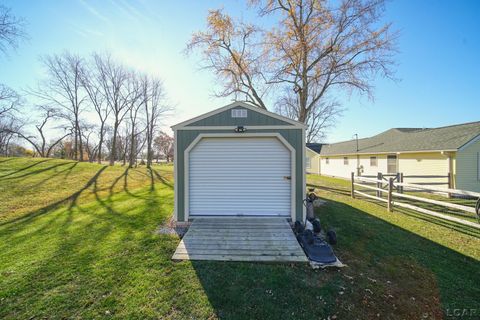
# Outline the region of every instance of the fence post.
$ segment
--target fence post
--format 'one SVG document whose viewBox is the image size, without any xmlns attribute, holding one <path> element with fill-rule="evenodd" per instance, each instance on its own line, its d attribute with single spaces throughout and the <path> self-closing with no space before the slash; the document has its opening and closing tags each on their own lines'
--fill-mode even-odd
<svg viewBox="0 0 480 320">
<path fill-rule="evenodd" d="M 452 179 L 451 174 L 452 173 L 448 172 L 447 181 L 449 190 L 450 189 L 452 189 Z M 450 193 L 448 193 L 448 198 L 451 198 L 452 196 L 452 194 Z"/>
<path fill-rule="evenodd" d="M 400 174 L 400 181 L 398 182 L 403 183 L 404 181 L 404 176 L 403 172 L 401 173 Z M 403 194 L 404 190 L 403 186 L 399 186 L 399 190 L 398 191 Z"/>
<path fill-rule="evenodd" d="M 351 197 L 354 198 L 355 198 L 354 189 L 354 172 L 351 172 Z"/>
<path fill-rule="evenodd" d="M 379 172 L 377 174 L 377 180 L 382 180 L 382 174 L 383 173 Z M 377 188 L 381 189 L 382 187 L 382 183 L 377 181 L 376 186 L 377 184 Z M 377 191 L 377 197 L 382 197 L 382 192 L 378 190 Z"/>
<path fill-rule="evenodd" d="M 394 181 L 398 183 L 399 181 L 400 183 L 400 173 L 398 172 L 397 171 Z M 397 185 L 396 187 L 394 184 L 394 187 L 397 193 L 398 191 L 399 193 L 399 189 L 401 187 Z"/>
<path fill-rule="evenodd" d="M 393 178 L 389 178 L 388 191 L 388 204 L 387 208 L 389 212 L 393 212 L 393 202 L 392 198 L 393 184 Z"/>
</svg>

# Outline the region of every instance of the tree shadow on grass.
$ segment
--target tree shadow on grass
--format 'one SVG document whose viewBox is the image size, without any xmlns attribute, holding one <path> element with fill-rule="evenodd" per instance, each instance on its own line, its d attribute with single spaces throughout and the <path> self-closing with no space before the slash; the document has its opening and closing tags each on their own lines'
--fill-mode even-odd
<svg viewBox="0 0 480 320">
<path fill-rule="evenodd" d="M 9 157 L 11 158 L 6 158 L 2 160 L 0 160 L 0 164 L 8 162 L 13 160 L 16 158 Z"/>
<path fill-rule="evenodd" d="M 51 161 L 54 159 L 42 159 L 44 160 L 37 161 L 29 165 L 16 170 L 4 175 L 1 175 L 0 178 L 3 178 L 8 177 L 14 175 L 18 173 L 29 169 L 45 162 Z"/>
<path fill-rule="evenodd" d="M 157 178 L 159 180 L 164 184 L 168 186 L 169 188 L 173 189 L 174 187 L 174 185 L 170 181 L 165 178 L 156 170 L 150 169 L 150 170 Z"/>
<path fill-rule="evenodd" d="M 76 205 L 76 202 L 81 193 L 87 189 L 95 183 L 101 174 L 108 166 L 103 166 L 89 179 L 85 185 L 75 192 L 68 196 L 44 207 L 40 209 L 2 223 L 0 223 L 0 226 L 16 224 L 20 222 L 25 223 L 30 221 L 38 216 L 48 213 L 62 205 L 69 203 L 69 207 L 71 208 Z"/>
<path fill-rule="evenodd" d="M 21 219 L 9 222 L 18 230 L 28 230 L 19 235 L 24 242 L 20 243 L 7 234 L 0 232 L 0 237 L 8 237 L 10 249 L 24 246 L 25 250 L 36 246 L 43 251 L 43 257 L 36 257 L 29 270 L 18 278 L 6 279 L 4 283 L 15 287 L 15 295 L 5 294 L 3 303 L 11 307 L 0 310 L 0 316 L 13 315 L 24 318 L 48 316 L 53 314 L 62 318 L 76 317 L 93 318 L 104 317 L 106 309 L 113 314 L 121 314 L 125 311 L 125 317 L 145 318 L 141 306 L 151 307 L 152 294 L 160 290 L 164 291 L 174 299 L 178 283 L 170 282 L 165 276 L 161 267 L 165 262 L 170 263 L 169 258 L 176 242 L 176 238 L 155 235 L 153 231 L 157 225 L 168 217 L 166 213 L 171 206 L 171 199 L 163 201 L 158 192 L 171 188 L 161 182 L 161 188 L 156 187 L 157 180 L 151 172 L 150 186 L 126 193 L 112 188 L 110 194 L 109 187 L 101 193 L 98 178 L 107 167 L 102 167 L 84 186 L 72 195 L 49 206 L 34 212 Z M 95 195 L 96 201 L 83 204 L 78 202 L 79 195 L 90 187 Z M 37 224 L 41 221 L 43 227 L 30 229 L 34 218 Z M 165 303 L 163 293 L 157 297 L 158 305 Z M 30 243 L 31 239 L 43 239 L 47 242 Z M 122 173 L 115 184 L 128 174 L 127 171 Z M 119 203 L 119 209 L 113 210 L 114 203 Z M 126 311 L 125 306 L 129 304 L 135 304 Z M 23 255 L 18 257 L 24 260 L 27 256 Z M 47 250 L 43 246 L 53 246 Z"/>
<path fill-rule="evenodd" d="M 104 188 L 99 188 L 98 184 L 98 180 L 104 170 L 108 167 L 103 165 L 86 183 L 85 185 L 70 195 L 52 203 L 42 208 L 13 219 L 0 223 L 0 226 L 16 224 L 19 222 L 27 222 L 39 216 L 49 212 L 63 205 L 68 204 L 70 210 L 77 206 L 77 200 L 83 192 L 91 188 L 96 201 L 111 213 L 115 213 L 111 206 L 112 202 L 112 198 L 116 193 L 123 192 L 134 198 L 142 198 L 141 196 L 131 192 L 128 186 L 129 172 L 130 168 L 127 167 L 120 175 L 116 177 L 108 187 Z M 173 185 L 166 179 L 157 172 L 155 170 L 149 169 L 148 174 L 150 182 L 150 190 L 151 192 L 155 191 L 155 179 L 156 179 L 165 186 L 173 190 Z M 66 169 L 55 173 L 44 180 L 38 183 L 39 184 L 44 182 L 67 171 L 69 173 L 79 162 L 75 162 L 73 165 Z M 37 170 L 31 175 L 37 174 L 59 166 L 58 164 L 54 166 Z M 99 194 L 106 189 L 108 190 L 108 197 L 103 197 Z M 115 191 L 115 188 L 121 180 L 123 180 L 123 186 Z M 150 198 L 147 195 L 143 198 Z"/>
<path fill-rule="evenodd" d="M 392 319 L 443 318 L 447 308 L 472 308 L 480 310 L 480 304 L 477 298 L 480 294 L 480 264 L 477 260 L 344 203 L 330 200 L 328 204 L 318 210 L 323 225 L 337 230 L 339 244 L 333 248 L 339 257 L 348 267 L 337 270 L 315 271 L 306 266 L 277 264 L 191 261 L 192 265 L 216 313 L 220 318 L 257 319 L 318 319 L 334 315 L 341 319 L 371 319 L 375 318 Z"/>
<path fill-rule="evenodd" d="M 1 179 L 7 180 L 11 180 L 23 178 L 31 176 L 34 176 L 41 173 L 56 169 L 57 168 L 61 167 L 66 166 L 71 163 L 67 162 L 62 162 L 64 163 L 60 163 L 50 166 L 35 170 L 24 173 L 20 175 L 11 176 Z"/>
<path fill-rule="evenodd" d="M 57 170 L 57 167 L 54 167 L 54 173 L 49 174 L 45 179 L 43 179 L 31 186 L 31 188 L 37 188 L 48 181 L 49 181 L 58 177 L 63 174 L 64 175 L 63 179 L 64 181 L 67 179 L 78 164 L 78 162 L 72 162 L 70 166 L 66 168 L 62 168 L 61 170 Z"/>
</svg>

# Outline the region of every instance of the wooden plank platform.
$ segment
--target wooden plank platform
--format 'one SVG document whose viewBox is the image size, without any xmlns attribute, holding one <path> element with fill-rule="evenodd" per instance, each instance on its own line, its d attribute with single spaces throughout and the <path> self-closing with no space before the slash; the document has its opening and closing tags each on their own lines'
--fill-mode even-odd
<svg viewBox="0 0 480 320">
<path fill-rule="evenodd" d="M 229 261 L 252 261 L 275 262 L 308 262 L 307 258 L 295 237 L 291 228 L 285 218 L 255 217 L 216 217 L 214 218 L 196 218 L 181 241 L 172 257 L 173 260 L 206 260 Z"/>
</svg>

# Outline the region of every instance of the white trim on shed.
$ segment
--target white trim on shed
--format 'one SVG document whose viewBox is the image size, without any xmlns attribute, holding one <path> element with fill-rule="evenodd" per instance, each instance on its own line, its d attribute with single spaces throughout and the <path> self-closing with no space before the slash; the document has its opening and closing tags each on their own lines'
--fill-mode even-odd
<svg viewBox="0 0 480 320">
<path fill-rule="evenodd" d="M 195 146 L 203 139 L 208 138 L 234 138 L 238 139 L 256 137 L 270 137 L 278 139 L 290 152 L 290 179 L 291 183 L 290 190 L 290 218 L 295 221 L 296 195 L 295 197 L 296 188 L 296 150 L 278 133 L 245 133 L 241 135 L 233 133 L 203 133 L 198 135 L 184 151 L 184 161 L 185 165 L 184 170 L 184 178 L 185 182 L 184 187 L 184 192 L 185 196 L 184 203 L 184 208 L 185 220 L 188 221 L 190 214 L 190 171 L 189 165 L 190 161 L 190 153 Z M 271 164 L 275 166 L 275 163 Z M 305 216 L 305 209 L 304 214 Z"/>
</svg>

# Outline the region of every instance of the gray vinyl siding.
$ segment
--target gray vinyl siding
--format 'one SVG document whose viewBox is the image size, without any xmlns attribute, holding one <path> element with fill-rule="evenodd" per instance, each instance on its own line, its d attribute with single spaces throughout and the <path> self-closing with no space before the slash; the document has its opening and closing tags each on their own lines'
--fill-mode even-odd
<svg viewBox="0 0 480 320">
<path fill-rule="evenodd" d="M 480 192 L 480 139 L 457 152 L 456 157 L 456 183 L 455 187 L 458 189 L 476 192 Z"/>
<path fill-rule="evenodd" d="M 296 219 L 302 220 L 303 216 L 303 206 L 302 202 L 304 189 L 303 180 L 304 173 L 303 170 L 303 161 L 304 143 L 301 129 L 268 129 L 262 130 L 258 129 L 247 129 L 247 133 L 280 133 L 285 140 L 296 150 L 296 173 L 296 186 L 295 195 L 296 199 L 295 208 Z M 177 184 L 177 217 L 178 221 L 184 221 L 185 217 L 184 212 L 185 211 L 184 204 L 185 196 L 184 192 L 185 188 L 185 181 L 184 152 L 197 136 L 202 133 L 232 133 L 232 130 L 183 130 L 179 129 L 176 136 L 177 150 L 176 159 L 177 181 L 174 182 Z M 245 125 L 248 127 L 248 125 L 279 125 L 279 120 L 268 117 L 267 118 L 276 121 L 276 124 L 270 121 L 261 121 L 245 122 L 242 124 L 233 124 L 226 120 L 219 122 L 221 120 L 207 120 L 211 118 L 215 118 L 218 114 L 209 118 L 201 120 L 191 125 L 199 126 L 198 122 L 203 121 L 202 125 L 207 126 L 217 125 L 221 126 L 230 125 Z M 230 110 L 228 110 L 228 118 L 231 119 L 230 114 Z M 253 112 L 248 110 L 249 116 Z M 237 120 L 243 118 L 233 118 Z M 265 116 L 257 113 L 257 115 Z"/>
<path fill-rule="evenodd" d="M 273 118 L 269 116 L 247 109 L 247 118 L 231 118 L 231 109 L 246 109 L 241 107 L 232 107 L 232 108 L 206 118 L 199 120 L 186 126 L 244 126 L 248 125 L 252 126 L 279 125 L 284 125 L 291 126 L 291 124 L 281 120 Z"/>
</svg>

